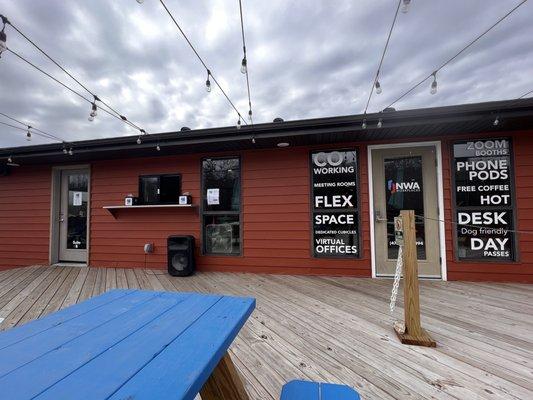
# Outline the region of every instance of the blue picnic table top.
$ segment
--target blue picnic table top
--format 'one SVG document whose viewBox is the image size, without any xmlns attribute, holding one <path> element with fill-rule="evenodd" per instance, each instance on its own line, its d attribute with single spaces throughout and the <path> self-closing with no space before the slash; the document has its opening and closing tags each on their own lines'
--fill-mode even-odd
<svg viewBox="0 0 533 400">
<path fill-rule="evenodd" d="M 255 299 L 192 293 L 178 293 L 132 290 L 113 290 L 106 293 L 13 329 L 0 333 L 0 398 L 19 399 L 114 399 L 193 399 L 203 386 L 255 307 Z"/>
</svg>

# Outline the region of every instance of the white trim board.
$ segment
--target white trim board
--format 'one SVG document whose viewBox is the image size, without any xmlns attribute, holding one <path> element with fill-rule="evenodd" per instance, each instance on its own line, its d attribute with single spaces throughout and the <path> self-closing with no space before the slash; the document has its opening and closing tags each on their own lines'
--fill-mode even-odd
<svg viewBox="0 0 533 400">
<path fill-rule="evenodd" d="M 372 150 L 379 149 L 428 146 L 435 146 L 437 165 L 437 183 L 438 211 L 439 227 L 439 233 L 441 268 L 441 280 L 447 281 L 447 272 L 446 251 L 444 217 L 443 179 L 441 141 L 428 141 L 426 142 L 412 142 L 371 145 L 367 146 L 367 150 L 369 197 L 370 238 L 371 248 L 371 259 L 372 277 L 376 278 L 374 226 L 373 187 L 372 154 Z"/>
</svg>

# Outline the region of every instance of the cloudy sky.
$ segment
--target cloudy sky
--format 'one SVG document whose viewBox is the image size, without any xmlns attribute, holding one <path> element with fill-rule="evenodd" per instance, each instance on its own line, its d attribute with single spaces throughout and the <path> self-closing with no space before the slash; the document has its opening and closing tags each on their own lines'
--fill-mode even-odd
<svg viewBox="0 0 533 400">
<path fill-rule="evenodd" d="M 194 128 L 234 125 L 238 118 L 217 87 L 208 94 L 205 89 L 206 73 L 157 0 L 147 0 L 141 5 L 134 0 L 0 0 L 0 12 L 97 94 L 130 120 L 152 133 L 176 130 L 183 126 Z M 288 120 L 362 113 L 397 4 L 396 0 L 298 0 L 243 0 L 254 122 L 269 122 L 278 116 Z M 368 112 L 378 111 L 448 58 L 517 4 L 520 0 L 413 0 L 408 14 L 400 13 L 381 72 L 382 94 L 373 96 Z M 429 95 L 429 81 L 396 105 L 397 109 L 405 109 L 515 98 L 533 88 L 533 1 L 529 1 L 437 75 L 440 89 L 436 95 Z M 90 105 L 5 51 L 0 60 L 0 111 L 61 137 L 68 141 L 136 134 L 130 127 L 101 112 L 93 122 L 87 121 Z M 214 74 L 244 116 L 247 112 L 245 76 L 240 73 L 242 54 L 238 0 L 165 0 L 168 6 Z M 77 90 L 84 91 L 34 49 L 11 28 L 6 27 L 8 46 Z M 0 125 L 0 147 L 27 145 L 24 132 Z M 46 142 L 37 138 L 28 144 Z"/>
</svg>

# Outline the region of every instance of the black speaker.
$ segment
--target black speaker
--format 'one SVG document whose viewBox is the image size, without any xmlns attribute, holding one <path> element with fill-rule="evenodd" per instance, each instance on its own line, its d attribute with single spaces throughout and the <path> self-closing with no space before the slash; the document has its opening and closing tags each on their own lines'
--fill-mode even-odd
<svg viewBox="0 0 533 400">
<path fill-rule="evenodd" d="M 194 236 L 170 236 L 167 240 L 167 248 L 168 270 L 169 274 L 175 276 L 188 276 L 194 273 L 195 267 L 194 248 L 195 250 L 194 240 Z"/>
</svg>

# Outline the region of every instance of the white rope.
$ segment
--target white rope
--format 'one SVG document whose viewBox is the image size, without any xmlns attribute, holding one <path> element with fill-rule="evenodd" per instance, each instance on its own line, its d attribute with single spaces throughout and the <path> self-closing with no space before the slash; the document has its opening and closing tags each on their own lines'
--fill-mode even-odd
<svg viewBox="0 0 533 400">
<path fill-rule="evenodd" d="M 403 250 L 403 246 L 400 245 L 399 247 L 395 273 L 393 286 L 392 288 L 389 307 L 391 316 L 393 314 L 396 304 L 397 295 L 402 272 L 403 262 L 403 256 L 402 258 Z"/>
</svg>

